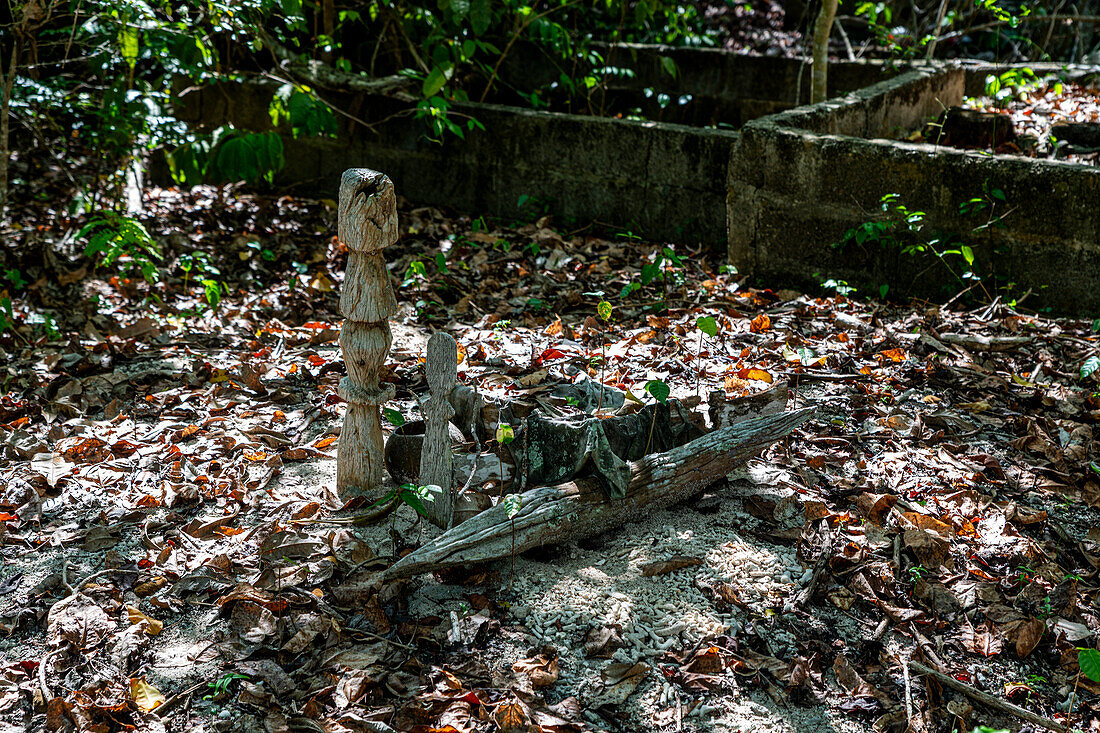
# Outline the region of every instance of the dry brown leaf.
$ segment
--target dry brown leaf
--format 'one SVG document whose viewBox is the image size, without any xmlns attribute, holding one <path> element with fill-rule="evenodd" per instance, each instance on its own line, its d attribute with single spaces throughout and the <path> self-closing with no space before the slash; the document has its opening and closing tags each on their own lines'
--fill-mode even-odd
<svg viewBox="0 0 1100 733">
<path fill-rule="evenodd" d="M 585 640 L 585 653 L 586 657 L 611 658 L 616 650 L 627 645 L 622 637 L 622 628 L 617 624 L 613 625 L 593 628 L 588 631 Z"/>
<path fill-rule="evenodd" d="M 937 567 L 946 563 L 950 554 L 950 544 L 940 536 L 930 531 L 917 529 L 906 529 L 903 534 L 903 540 L 905 547 L 911 550 L 921 564 L 932 567 Z"/>
<path fill-rule="evenodd" d="M 81 593 L 76 593 L 56 603 L 51 607 L 47 619 L 48 628 L 47 633 L 51 646 L 58 646 L 67 641 L 79 650 L 88 649 L 97 645 L 107 637 L 115 627 L 115 623 L 101 607 L 90 597 Z"/>
<path fill-rule="evenodd" d="M 526 675 L 534 688 L 546 687 L 555 683 L 559 676 L 560 671 L 556 654 L 549 654 L 544 652 L 533 657 L 519 660 L 513 664 L 513 672 Z"/>
<path fill-rule="evenodd" d="M 891 494 L 878 494 L 867 492 L 863 492 L 857 498 L 856 503 L 862 515 L 870 521 L 876 524 L 881 524 L 882 514 L 888 511 L 897 501 L 898 497 Z"/>
<path fill-rule="evenodd" d="M 974 653 L 987 657 L 995 656 L 1001 652 L 1003 644 L 1002 640 L 991 625 L 987 622 L 976 627 L 968 626 L 964 627 L 958 636 L 964 648 Z"/>
<path fill-rule="evenodd" d="M 771 319 L 767 314 L 762 313 L 753 318 L 750 324 L 750 330 L 754 333 L 763 333 L 771 329 Z"/>
<path fill-rule="evenodd" d="M 1042 637 L 1045 630 L 1045 623 L 1041 620 L 1036 618 L 1032 618 L 1022 623 L 1017 627 L 1016 646 L 1016 650 L 1018 657 L 1022 658 L 1026 657 L 1035 649 Z"/>
<path fill-rule="evenodd" d="M 645 564 L 640 567 L 642 577 L 650 577 L 669 573 L 684 568 L 701 564 L 702 560 L 696 557 L 682 556 L 677 555 L 665 560 L 651 562 Z"/>
</svg>

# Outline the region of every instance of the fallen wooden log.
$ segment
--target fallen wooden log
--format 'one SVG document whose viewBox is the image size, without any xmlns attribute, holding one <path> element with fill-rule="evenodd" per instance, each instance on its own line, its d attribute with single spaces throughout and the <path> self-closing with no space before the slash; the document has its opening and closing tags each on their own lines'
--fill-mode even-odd
<svg viewBox="0 0 1100 733">
<path fill-rule="evenodd" d="M 380 580 L 391 580 L 461 565 L 498 559 L 548 544 L 558 544 L 597 535 L 688 499 L 744 463 L 809 418 L 815 409 L 804 409 L 745 420 L 713 432 L 667 452 L 651 455 L 630 463 L 630 481 L 625 498 L 609 499 L 596 480 L 587 478 L 563 484 L 532 489 L 520 494 L 519 509 L 513 518 L 508 517 L 508 505 L 503 501 L 453 528 L 408 555 L 383 572 Z"/>
</svg>

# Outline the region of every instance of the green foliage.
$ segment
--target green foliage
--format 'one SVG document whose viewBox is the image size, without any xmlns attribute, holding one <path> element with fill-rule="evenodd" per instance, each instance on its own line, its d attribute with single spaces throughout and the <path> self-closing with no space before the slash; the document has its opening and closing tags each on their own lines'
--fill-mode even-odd
<svg viewBox="0 0 1100 733">
<path fill-rule="evenodd" d="M 157 263 L 162 259 L 157 244 L 143 225 L 133 218 L 109 210 L 98 213 L 77 234 L 78 238 L 89 238 L 83 254 L 98 261 L 104 267 L 117 266 L 120 272 L 127 273 L 133 270 L 139 271 L 144 280 L 151 284 L 159 281 L 160 275 Z"/>
<path fill-rule="evenodd" d="M 392 425 L 395 427 L 400 427 L 406 423 L 405 419 L 401 412 L 392 408 L 382 408 L 382 416 Z"/>
<path fill-rule="evenodd" d="M 14 328 L 15 322 L 15 316 L 11 299 L 6 290 L 0 292 L 0 333 L 5 333 Z"/>
<path fill-rule="evenodd" d="M 396 497 L 398 501 L 407 505 L 424 518 L 430 515 L 424 502 L 434 502 L 437 497 L 441 495 L 443 491 L 442 487 L 435 485 L 420 486 L 413 484 L 404 484 L 396 490 Z"/>
<path fill-rule="evenodd" d="M 283 120 L 288 123 L 295 138 L 322 136 L 335 137 L 337 130 L 336 117 L 330 108 L 316 96 L 310 87 L 288 83 L 281 86 L 273 97 L 269 107 L 269 112 L 273 125 L 278 126 Z"/>
<path fill-rule="evenodd" d="M 496 429 L 495 438 L 498 444 L 502 445 L 506 445 L 510 443 L 514 440 L 514 431 L 511 425 L 504 423 L 499 423 Z"/>
<path fill-rule="evenodd" d="M 208 682 L 207 686 L 212 689 L 211 693 L 203 697 L 204 700 L 210 700 L 228 693 L 233 682 L 237 680 L 248 680 L 252 678 L 248 675 L 231 672 L 227 672 L 214 682 Z"/>
<path fill-rule="evenodd" d="M 942 264 L 957 285 L 967 289 L 975 285 L 991 300 L 978 272 L 976 253 L 972 246 L 964 242 L 959 234 L 936 230 L 927 235 L 923 234 L 927 216 L 925 212 L 908 208 L 902 201 L 899 194 L 891 193 L 883 196 L 879 202 L 883 216 L 848 229 L 840 242 L 834 243 L 833 248 L 876 246 L 887 249 L 897 249 L 906 256 L 930 256 Z M 1000 207 L 1008 202 L 1004 190 L 990 187 L 987 181 L 982 184 L 981 194 L 959 204 L 960 215 L 977 219 L 971 229 L 971 234 L 977 234 L 989 228 L 1003 228 L 1005 219 L 1011 210 L 1000 213 Z M 848 283 L 838 280 L 828 280 L 822 286 L 834 289 L 840 294 L 848 294 Z M 880 294 L 884 296 L 889 290 L 889 283 L 880 286 Z"/>
<path fill-rule="evenodd" d="M 654 379 L 647 382 L 644 389 L 657 402 L 664 404 L 670 395 L 670 389 L 668 384 L 661 380 Z"/>
<path fill-rule="evenodd" d="M 601 300 L 597 306 L 597 314 L 605 322 L 610 320 L 613 308 L 611 304 L 605 300 Z"/>
<path fill-rule="evenodd" d="M 521 495 L 512 493 L 505 496 L 502 501 L 509 519 L 512 520 L 518 515 L 522 507 L 522 499 Z"/>
<path fill-rule="evenodd" d="M 858 290 L 846 281 L 841 279 L 830 278 L 824 280 L 821 284 L 822 288 L 826 290 L 832 290 L 839 296 L 846 297 Z M 820 274 L 815 275 L 820 278 Z"/>
<path fill-rule="evenodd" d="M 1100 650 L 1085 648 L 1079 648 L 1078 662 L 1082 673 L 1090 680 L 1094 682 L 1100 682 Z"/>
<path fill-rule="evenodd" d="M 1030 67 L 1022 68 L 1011 68 L 997 75 L 987 75 L 985 81 L 985 92 L 987 96 L 991 97 L 995 105 L 1002 106 L 1026 88 L 1038 85 L 1039 79 Z"/>
<path fill-rule="evenodd" d="M 697 319 L 696 325 L 698 330 L 702 333 L 704 333 L 710 337 L 716 337 L 718 328 L 715 320 L 713 316 L 704 316 Z"/>
<path fill-rule="evenodd" d="M 242 181 L 256 183 L 262 180 L 272 184 L 275 175 L 285 164 L 281 139 L 275 132 L 251 133 L 226 125 L 217 129 L 209 136 L 197 136 L 167 154 L 171 176 L 178 184 L 187 186 L 205 183 L 220 185 Z"/>
<path fill-rule="evenodd" d="M 676 284 L 681 284 L 683 280 L 682 271 L 672 268 L 682 268 L 684 264 L 682 260 L 671 247 L 665 246 L 655 254 L 652 261 L 646 262 L 642 267 L 638 279 L 627 283 L 620 292 L 620 297 L 625 298 L 656 281 L 660 281 L 663 287 L 667 285 L 668 273 L 673 273 L 672 277 L 676 278 Z"/>
<path fill-rule="evenodd" d="M 1086 379 L 1100 369 L 1100 356 L 1094 355 L 1087 358 L 1082 364 L 1080 368 L 1080 375 L 1081 379 Z"/>
</svg>

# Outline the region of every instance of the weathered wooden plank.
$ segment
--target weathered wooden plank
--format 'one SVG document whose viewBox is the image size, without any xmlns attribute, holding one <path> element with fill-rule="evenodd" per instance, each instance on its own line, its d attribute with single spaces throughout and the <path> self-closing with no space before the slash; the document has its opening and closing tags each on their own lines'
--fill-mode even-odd
<svg viewBox="0 0 1100 733">
<path fill-rule="evenodd" d="M 400 560 L 383 573 L 383 579 L 395 579 L 460 565 L 502 558 L 546 544 L 558 544 L 597 535 L 688 499 L 739 466 L 807 420 L 814 412 L 813 407 L 751 419 L 723 428 L 667 452 L 651 455 L 631 463 L 631 479 L 625 498 L 610 500 L 594 479 L 587 479 L 528 490 L 520 495 L 521 506 L 514 519 L 509 519 L 506 506 L 502 503 L 483 512 L 448 531 Z"/>
</svg>

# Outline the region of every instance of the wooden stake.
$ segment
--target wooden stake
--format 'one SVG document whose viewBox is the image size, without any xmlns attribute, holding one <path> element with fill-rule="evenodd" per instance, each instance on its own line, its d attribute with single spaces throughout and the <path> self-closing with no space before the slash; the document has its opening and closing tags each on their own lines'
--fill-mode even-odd
<svg viewBox="0 0 1100 733">
<path fill-rule="evenodd" d="M 431 395 L 422 402 L 421 407 L 426 426 L 420 465 L 420 481 L 422 485 L 436 485 L 442 488 L 442 493 L 427 505 L 432 522 L 445 529 L 450 525 L 453 516 L 455 499 L 449 422 L 456 412 L 447 399 L 457 380 L 457 343 L 453 337 L 443 332 L 436 332 L 428 341 L 426 359 L 426 374 Z"/>
<path fill-rule="evenodd" d="M 398 239 L 396 198 L 392 182 L 383 174 L 367 169 L 348 169 L 342 176 L 339 206 L 339 238 L 350 252 L 339 306 L 346 319 L 339 339 L 348 375 L 341 380 L 338 393 L 348 404 L 339 441 L 337 464 L 337 490 L 342 499 L 362 495 L 369 499 L 379 499 L 383 493 L 383 439 L 379 406 L 395 396 L 393 384 L 381 384 L 380 375 L 392 343 L 388 320 L 397 310 L 396 300 L 381 251 Z"/>
</svg>

